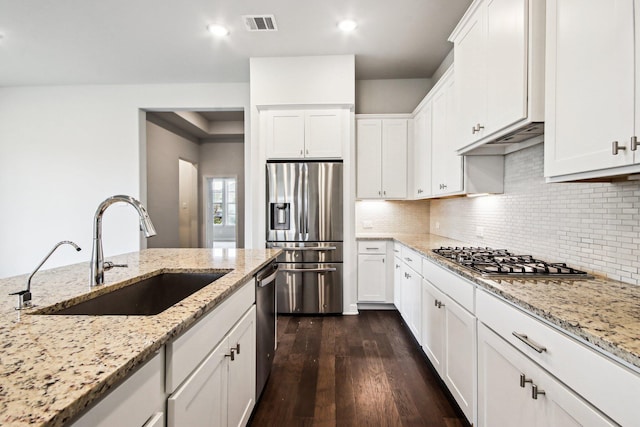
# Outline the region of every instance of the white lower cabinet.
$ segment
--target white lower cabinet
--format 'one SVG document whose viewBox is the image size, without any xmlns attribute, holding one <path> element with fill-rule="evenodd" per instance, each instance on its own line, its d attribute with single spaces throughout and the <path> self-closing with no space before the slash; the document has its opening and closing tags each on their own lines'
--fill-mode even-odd
<svg viewBox="0 0 640 427">
<path fill-rule="evenodd" d="M 614 426 L 612 422 L 545 371 L 484 325 L 480 323 L 478 330 L 478 426 L 534 426 L 538 427 L 557 426 L 567 427 L 576 426 Z"/>
<path fill-rule="evenodd" d="M 451 393 L 469 421 L 473 422 L 475 414 L 476 354 L 476 317 L 463 308 L 438 289 L 427 280 L 422 280 L 422 346 L 425 353 L 434 366 Z"/>
<path fill-rule="evenodd" d="M 421 341 L 421 329 L 422 325 L 421 316 L 422 305 L 421 300 L 422 300 L 421 281 L 422 277 L 414 270 L 405 263 L 403 263 L 402 272 L 402 300 L 401 304 L 403 309 L 401 313 L 406 323 L 416 340 L 419 342 Z"/>
<path fill-rule="evenodd" d="M 255 305 L 251 308 L 229 333 L 202 363 L 168 399 L 167 420 L 168 427 L 193 426 L 242 426 L 247 423 L 255 402 L 255 363 L 256 359 L 255 346 Z"/>
<path fill-rule="evenodd" d="M 113 426 L 150 427 L 163 427 L 166 398 L 164 391 L 164 347 L 157 354 L 101 400 L 70 425 L 74 427 L 109 427 Z"/>
<path fill-rule="evenodd" d="M 390 274 L 387 259 L 387 242 L 382 240 L 378 241 L 363 240 L 358 242 L 358 273 L 357 288 L 358 302 L 385 303 L 389 303 L 393 301 L 393 297 L 391 296 L 392 288 L 389 282 Z"/>
</svg>

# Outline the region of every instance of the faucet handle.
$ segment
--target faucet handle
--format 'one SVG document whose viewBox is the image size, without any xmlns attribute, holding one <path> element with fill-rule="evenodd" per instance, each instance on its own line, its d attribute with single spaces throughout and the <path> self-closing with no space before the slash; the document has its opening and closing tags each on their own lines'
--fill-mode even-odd
<svg viewBox="0 0 640 427">
<path fill-rule="evenodd" d="M 105 261 L 104 264 L 104 269 L 105 271 L 109 270 L 113 268 L 128 268 L 128 264 L 116 264 L 110 261 Z"/>
</svg>

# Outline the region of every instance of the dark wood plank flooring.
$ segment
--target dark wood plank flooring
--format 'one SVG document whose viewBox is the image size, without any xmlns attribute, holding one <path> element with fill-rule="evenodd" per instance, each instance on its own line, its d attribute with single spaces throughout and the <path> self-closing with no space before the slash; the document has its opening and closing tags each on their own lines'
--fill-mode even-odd
<svg viewBox="0 0 640 427">
<path fill-rule="evenodd" d="M 269 381 L 249 423 L 252 427 L 275 426 L 438 426 L 455 427 L 468 425 L 463 416 L 450 400 L 435 374 L 428 364 L 397 311 L 363 311 L 357 316 L 320 316 L 316 317 L 278 316 L 278 347 Z"/>
</svg>

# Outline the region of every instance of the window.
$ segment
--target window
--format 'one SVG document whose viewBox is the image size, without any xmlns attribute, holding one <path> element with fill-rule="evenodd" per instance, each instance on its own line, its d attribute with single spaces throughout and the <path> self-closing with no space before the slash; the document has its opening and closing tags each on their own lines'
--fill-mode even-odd
<svg viewBox="0 0 640 427">
<path fill-rule="evenodd" d="M 210 199 L 212 204 L 213 222 L 213 226 L 236 226 L 236 178 L 212 178 L 209 180 L 210 186 Z"/>
</svg>

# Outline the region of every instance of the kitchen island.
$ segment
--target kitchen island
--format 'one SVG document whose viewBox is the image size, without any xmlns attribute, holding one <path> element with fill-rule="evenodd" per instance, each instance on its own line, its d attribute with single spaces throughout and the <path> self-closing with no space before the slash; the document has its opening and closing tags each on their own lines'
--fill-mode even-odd
<svg viewBox="0 0 640 427">
<path fill-rule="evenodd" d="M 127 268 L 115 268 L 105 273 L 105 284 L 94 288 L 89 287 L 89 262 L 39 272 L 33 277 L 31 290 L 35 308 L 20 311 L 14 310 L 18 298 L 6 296 L 0 304 L 1 325 L 0 330 L 0 425 L 28 425 L 61 426 L 73 419 L 119 384 L 169 343 L 222 303 L 264 266 L 278 255 L 281 250 L 267 249 L 250 250 L 236 249 L 149 249 L 108 258 L 115 264 L 126 264 Z M 221 278 L 157 315 L 143 316 L 38 315 L 32 313 L 44 307 L 66 301 L 74 303 L 126 286 L 141 279 L 168 272 L 219 272 L 229 272 Z M 0 293 L 5 295 L 25 289 L 27 274 L 0 280 Z"/>
</svg>

